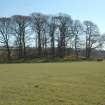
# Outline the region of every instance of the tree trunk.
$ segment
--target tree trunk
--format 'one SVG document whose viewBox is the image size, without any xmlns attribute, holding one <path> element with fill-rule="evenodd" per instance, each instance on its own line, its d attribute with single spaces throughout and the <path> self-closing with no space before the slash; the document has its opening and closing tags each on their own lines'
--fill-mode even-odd
<svg viewBox="0 0 105 105">
<path fill-rule="evenodd" d="M 53 59 L 55 56 L 55 48 L 54 37 L 54 33 L 52 33 L 51 36 L 51 55 Z"/>
<path fill-rule="evenodd" d="M 38 34 L 38 57 L 41 57 L 42 52 L 41 43 L 41 35 L 39 31 Z"/>
<path fill-rule="evenodd" d="M 6 56 L 8 56 L 8 60 L 10 60 L 11 59 L 10 54 L 11 56 L 11 52 L 8 44 L 7 42 L 7 51 L 8 55 Z"/>
</svg>

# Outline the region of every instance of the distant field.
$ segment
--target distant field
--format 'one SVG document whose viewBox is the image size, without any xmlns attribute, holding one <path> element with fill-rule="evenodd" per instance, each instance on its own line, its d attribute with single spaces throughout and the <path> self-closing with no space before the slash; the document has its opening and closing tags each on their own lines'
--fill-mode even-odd
<svg viewBox="0 0 105 105">
<path fill-rule="evenodd" d="M 0 67 L 0 105 L 105 105 L 105 62 L 78 62 L 74 63 L 58 63 L 32 64 L 1 64 Z"/>
</svg>

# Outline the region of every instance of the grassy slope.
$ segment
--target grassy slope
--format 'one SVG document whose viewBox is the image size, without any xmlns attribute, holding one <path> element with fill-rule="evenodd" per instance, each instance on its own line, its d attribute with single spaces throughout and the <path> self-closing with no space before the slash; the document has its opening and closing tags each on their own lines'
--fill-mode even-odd
<svg viewBox="0 0 105 105">
<path fill-rule="evenodd" d="M 79 62 L 81 63 L 75 62 L 77 63 L 60 63 L 54 64 L 56 63 L 50 64 L 52 63 L 40 64 L 6 64 L 0 65 L 0 105 L 104 105 L 105 103 L 105 62 L 89 62 L 91 63 L 85 62 Z"/>
</svg>

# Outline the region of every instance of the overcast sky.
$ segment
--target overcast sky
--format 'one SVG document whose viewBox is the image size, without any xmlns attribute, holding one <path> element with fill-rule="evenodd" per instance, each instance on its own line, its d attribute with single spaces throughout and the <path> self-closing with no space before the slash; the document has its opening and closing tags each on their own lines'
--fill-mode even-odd
<svg viewBox="0 0 105 105">
<path fill-rule="evenodd" d="M 56 14 L 60 12 L 69 14 L 74 19 L 80 19 L 81 21 L 86 20 L 90 20 L 97 24 L 99 26 L 100 30 L 102 33 L 105 32 L 105 0 L 0 0 L 0 17 L 5 16 L 11 16 L 17 14 L 24 15 L 28 15 L 33 12 L 41 12 L 47 14 Z"/>
</svg>

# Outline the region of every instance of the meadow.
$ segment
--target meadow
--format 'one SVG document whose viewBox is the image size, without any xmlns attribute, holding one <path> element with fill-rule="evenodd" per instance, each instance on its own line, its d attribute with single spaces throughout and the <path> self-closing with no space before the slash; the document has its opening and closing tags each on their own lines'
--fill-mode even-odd
<svg viewBox="0 0 105 105">
<path fill-rule="evenodd" d="M 105 62 L 75 62 L 73 63 L 39 63 L 31 64 L 26 63 L 22 64 L 0 64 L 0 105 L 105 105 Z"/>
</svg>

